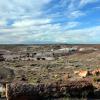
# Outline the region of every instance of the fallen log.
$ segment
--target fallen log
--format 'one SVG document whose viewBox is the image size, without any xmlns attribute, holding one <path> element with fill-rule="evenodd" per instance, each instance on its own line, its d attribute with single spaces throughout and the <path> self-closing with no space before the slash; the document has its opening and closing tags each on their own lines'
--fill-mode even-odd
<svg viewBox="0 0 100 100">
<path fill-rule="evenodd" d="M 65 84 L 54 83 L 48 84 L 42 84 L 34 85 L 28 84 L 24 82 L 19 82 L 8 84 L 6 86 L 6 94 L 7 100 L 44 100 L 46 98 L 56 98 L 65 96 L 78 97 L 86 97 L 90 95 L 92 92 L 93 94 L 93 89 L 94 89 L 92 84 L 88 81 L 84 80 L 79 80 L 81 81 L 69 81 Z"/>
</svg>

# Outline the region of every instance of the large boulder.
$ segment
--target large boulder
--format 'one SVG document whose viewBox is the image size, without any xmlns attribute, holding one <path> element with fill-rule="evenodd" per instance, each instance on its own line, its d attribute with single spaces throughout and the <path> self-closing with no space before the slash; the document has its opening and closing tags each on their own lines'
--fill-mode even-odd
<svg viewBox="0 0 100 100">
<path fill-rule="evenodd" d="M 89 94 L 92 94 L 94 90 L 92 89 L 94 89 L 92 84 L 89 81 L 83 80 L 79 81 L 69 81 L 65 84 L 59 84 L 59 81 L 58 83 L 56 82 L 57 83 L 43 84 L 33 85 L 23 82 L 12 83 L 8 85 L 7 86 L 7 96 L 8 100 L 23 100 L 21 99 L 26 100 L 44 100 L 44 98 L 52 98 L 65 96 L 76 97 L 86 97 L 91 95 Z"/>
<path fill-rule="evenodd" d="M 15 75 L 13 69 L 2 67 L 0 67 L 0 80 L 11 81 L 14 79 Z"/>
</svg>

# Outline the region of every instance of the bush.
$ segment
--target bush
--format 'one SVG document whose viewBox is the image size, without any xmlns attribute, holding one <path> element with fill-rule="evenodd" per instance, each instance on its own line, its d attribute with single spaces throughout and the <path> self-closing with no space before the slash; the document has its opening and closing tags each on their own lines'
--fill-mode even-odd
<svg viewBox="0 0 100 100">
<path fill-rule="evenodd" d="M 37 66 L 39 64 L 32 64 L 29 66 Z"/>
<path fill-rule="evenodd" d="M 24 65 L 16 65 L 13 67 L 22 67 Z"/>
<path fill-rule="evenodd" d="M 96 76 L 93 77 L 94 82 L 100 82 L 100 77 Z"/>
</svg>

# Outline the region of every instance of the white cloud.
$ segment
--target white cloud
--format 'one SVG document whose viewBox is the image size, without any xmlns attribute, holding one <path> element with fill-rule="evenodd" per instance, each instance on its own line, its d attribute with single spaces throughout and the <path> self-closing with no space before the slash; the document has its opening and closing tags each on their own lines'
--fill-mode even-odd
<svg viewBox="0 0 100 100">
<path fill-rule="evenodd" d="M 42 10 L 41 10 L 43 6 L 51 1 L 52 0 L 40 0 L 42 1 L 38 0 L 26 0 L 28 1 L 22 0 L 0 0 L 0 15 L 1 17 L 12 18 L 20 18 L 22 16 L 28 16 L 26 15 L 33 17 L 31 16 L 36 17 L 42 14 Z"/>
<path fill-rule="evenodd" d="M 53 22 L 53 25 L 50 19 L 41 19 L 39 20 L 28 20 L 16 21 L 13 25 L 12 23 L 12 27 L 7 28 L 3 27 L 0 29 L 0 33 L 4 33 L 11 34 L 11 33 L 15 34 L 15 33 L 20 36 L 21 34 L 26 32 L 30 35 L 32 33 L 42 33 L 40 34 L 44 33 L 42 34 L 46 33 L 49 34 L 47 33 L 51 33 L 51 34 L 55 32 L 56 33 L 64 31 L 63 30 L 64 28 L 64 30 L 73 28 L 78 26 L 79 25 L 81 24 L 78 22 L 68 22 L 65 24 L 63 24 L 63 27 L 61 23 L 58 23 L 54 24 Z"/>
<path fill-rule="evenodd" d="M 23 20 L 15 21 L 15 23 L 11 26 L 16 27 L 26 27 L 33 26 L 37 26 L 50 23 L 51 21 L 51 19 L 34 19 L 36 20 L 32 19 L 27 19 Z"/>
<path fill-rule="evenodd" d="M 69 12 L 71 13 L 67 16 L 70 18 L 78 18 L 78 17 L 86 15 L 84 12 L 78 10 L 76 11 Z"/>
<path fill-rule="evenodd" d="M 6 26 L 7 22 L 6 20 L 2 19 L 0 19 L 0 27 L 2 27 Z"/>
<path fill-rule="evenodd" d="M 54 10 L 55 9 L 56 10 L 56 9 L 65 9 L 62 12 L 60 12 L 60 14 L 59 14 L 59 10 L 58 10 L 58 12 L 56 12 L 56 13 L 58 17 L 61 17 L 61 14 L 62 16 L 66 16 L 67 18 L 73 19 L 73 18 L 79 18 L 79 17 L 84 16 L 86 15 L 86 13 L 80 10 L 81 7 L 80 7 L 81 0 L 61 0 L 60 3 L 55 4 L 53 7 L 49 8 L 49 11 Z M 53 15 L 54 15 L 55 18 L 55 13 L 54 14 L 51 14 L 53 18 Z M 86 1 L 86 0 L 85 0 Z M 62 13 L 63 12 L 63 13 Z"/>
<path fill-rule="evenodd" d="M 80 23 L 78 22 L 72 21 L 74 22 L 69 22 L 64 25 L 64 29 L 68 29 L 71 30 L 69 29 L 74 28 L 80 25 Z"/>
<path fill-rule="evenodd" d="M 99 0 L 70 0 L 70 2 L 67 9 L 65 13 L 65 16 L 67 13 L 68 18 L 72 19 L 75 18 L 79 18 L 79 17 L 87 15 L 87 12 L 89 11 L 82 11 L 81 8 L 82 8 L 88 4 L 99 2 Z"/>
<path fill-rule="evenodd" d="M 44 9 L 43 9 L 45 5 L 51 3 L 49 2 L 54 0 L 26 0 L 28 1 L 22 0 L 1 0 L 0 3 L 0 43 L 21 43 L 40 42 L 49 42 L 76 43 L 85 43 L 90 42 L 93 40 L 100 42 L 100 39 L 96 40 L 96 38 L 100 37 L 100 26 L 97 26 L 89 28 L 79 29 L 74 29 L 77 27 L 81 24 L 79 21 L 78 23 L 76 18 L 87 15 L 87 13 L 82 11 L 81 8 L 88 4 L 98 1 L 96 0 L 61 0 L 61 2 L 59 3 L 54 3 L 54 6 L 49 7 L 49 12 L 51 9 L 51 13 L 47 13 L 47 15 L 45 12 L 47 9 L 44 11 Z M 12 23 L 8 23 L 7 20 L 9 21 L 9 19 L 13 19 L 13 21 Z M 63 22 L 65 19 L 65 17 L 68 21 L 63 23 Z M 11 25 L 6 25 L 9 24 Z"/>
<path fill-rule="evenodd" d="M 80 5 L 78 6 L 81 6 L 79 7 L 84 6 L 88 4 L 98 2 L 100 0 L 80 0 Z"/>
<path fill-rule="evenodd" d="M 53 39 L 55 43 L 73 43 L 71 44 L 75 43 L 73 44 L 77 43 L 75 44 L 79 43 L 81 44 L 82 43 L 84 44 L 89 43 L 100 43 L 100 38 L 99 40 L 100 35 L 99 31 L 100 33 L 100 26 L 96 26 L 96 27 L 87 28 L 83 29 L 70 30 L 66 31 L 63 33 L 55 34 L 55 36 L 52 36 L 52 40 Z"/>
<path fill-rule="evenodd" d="M 29 30 L 27 29 L 29 28 L 26 28 L 22 30 L 22 27 L 21 30 L 17 31 L 19 29 L 13 28 L 12 31 L 8 29 L 9 30 L 4 30 L 0 31 L 6 34 L 2 34 L 1 38 L 0 36 L 0 43 L 31 43 L 29 42 L 33 43 L 37 42 L 44 43 L 49 43 L 47 42 L 56 43 L 100 43 L 100 40 L 98 39 L 100 36 L 100 26 L 90 27 L 91 28 L 77 29 L 72 30 L 70 29 L 63 32 L 62 31 L 62 26 L 59 25 L 61 24 L 50 25 L 52 24 L 46 24 L 48 25 L 39 26 L 38 29 L 37 29 L 33 27 Z"/>
</svg>

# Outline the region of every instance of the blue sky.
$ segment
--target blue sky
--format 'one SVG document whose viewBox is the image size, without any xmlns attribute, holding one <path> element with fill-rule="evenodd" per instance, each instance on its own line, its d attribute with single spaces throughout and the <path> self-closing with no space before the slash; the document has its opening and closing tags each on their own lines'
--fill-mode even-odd
<svg viewBox="0 0 100 100">
<path fill-rule="evenodd" d="M 23 44 L 46 43 L 71 43 L 77 44 L 77 43 L 81 44 L 82 43 L 84 44 L 89 43 L 100 44 L 100 0 L 0 0 L 0 44 Z"/>
</svg>

